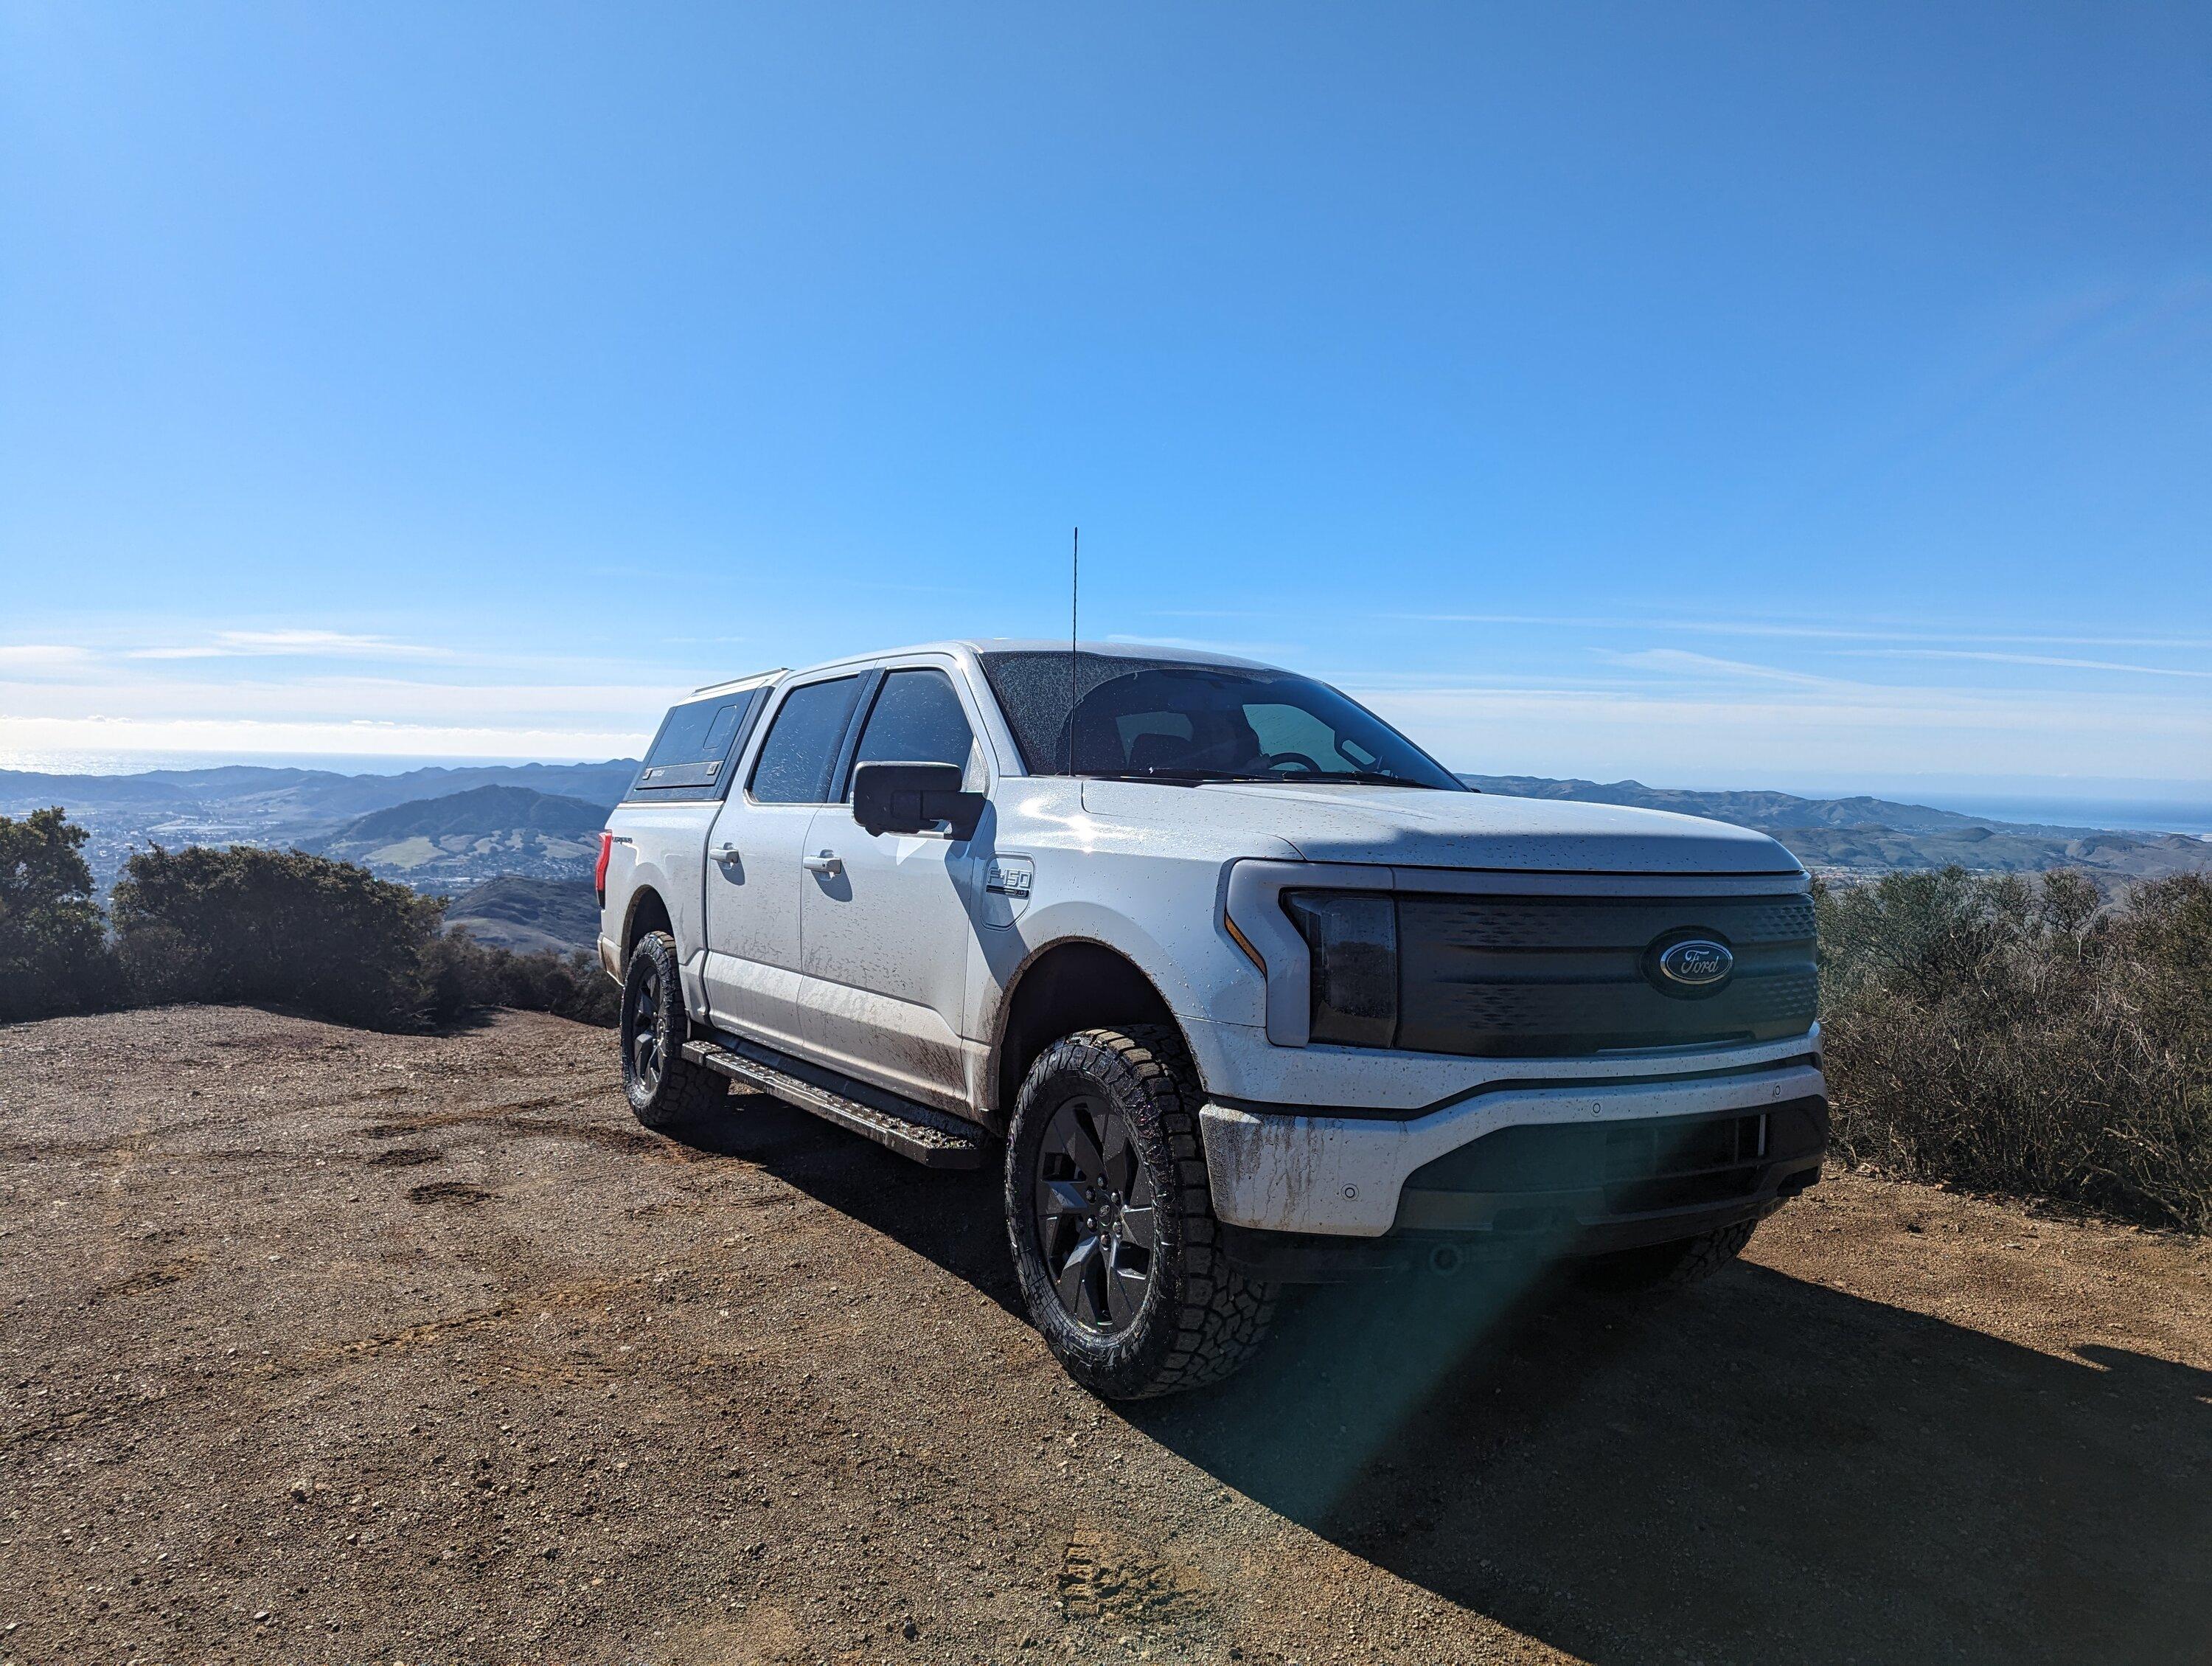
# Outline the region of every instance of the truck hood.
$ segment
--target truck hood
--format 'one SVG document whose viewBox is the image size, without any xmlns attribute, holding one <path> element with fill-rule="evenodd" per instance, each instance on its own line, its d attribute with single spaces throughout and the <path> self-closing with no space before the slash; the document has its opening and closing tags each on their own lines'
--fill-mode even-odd
<svg viewBox="0 0 2212 1666">
<path fill-rule="evenodd" d="M 1212 782 L 1193 787 L 1091 780 L 1083 785 L 1083 804 L 1089 813 L 1118 820 L 1169 821 L 1182 830 L 1217 832 L 1227 838 L 1261 832 L 1287 842 L 1308 860 L 1447 868 L 1668 874 L 1800 873 L 1802 866 L 1784 847 L 1765 835 L 1723 823 L 1668 812 L 1494 794 L 1379 787 Z"/>
</svg>

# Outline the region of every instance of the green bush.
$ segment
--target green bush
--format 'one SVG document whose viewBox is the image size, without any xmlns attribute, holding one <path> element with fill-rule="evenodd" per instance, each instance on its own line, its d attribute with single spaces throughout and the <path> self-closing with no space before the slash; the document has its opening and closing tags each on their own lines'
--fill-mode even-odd
<svg viewBox="0 0 2212 1666">
<path fill-rule="evenodd" d="M 618 1016 L 620 991 L 589 954 L 580 952 L 564 958 L 550 950 L 526 956 L 477 942 L 464 930 L 454 930 L 434 941 L 425 950 L 422 961 L 430 1018 L 447 1024 L 472 1009 L 496 1006 L 548 1012 L 580 1022 L 611 1026 Z"/>
<path fill-rule="evenodd" d="M 68 823 L 61 808 L 36 811 L 20 821 L 0 816 L 0 1022 L 106 1007 L 117 998 L 119 980 L 94 893 L 92 875 L 80 851 L 88 836 L 84 829 Z"/>
<path fill-rule="evenodd" d="M 2079 873 L 1975 878 L 1954 868 L 1937 874 L 1892 874 L 1869 885 L 1820 892 L 1824 1047 L 1839 1154 L 1911 1177 L 2072 1201 L 2147 1223 L 2212 1231 L 2212 879 L 2191 874 L 2140 885 L 2111 907 Z"/>
<path fill-rule="evenodd" d="M 520 955 L 441 930 L 445 905 L 342 860 L 252 848 L 154 849 L 131 858 L 112 897 L 112 944 L 80 850 L 88 835 L 53 808 L 16 821 L 0 816 L 0 1022 L 112 1008 L 121 1004 L 267 1002 L 343 1023 L 393 1030 L 451 1022 L 474 1010 L 498 1006 L 545 1012 L 581 1022 L 611 1026 L 618 1013 L 619 991 L 586 953 Z"/>
<path fill-rule="evenodd" d="M 292 851 L 191 847 L 173 851 L 157 847 L 131 857 L 111 900 L 118 949 L 133 997 L 142 1001 L 271 1002 L 343 1023 L 386 1029 L 407 1027 L 418 1020 L 426 1006 L 422 962 L 439 928 L 443 903 L 377 879 L 354 865 Z"/>
</svg>

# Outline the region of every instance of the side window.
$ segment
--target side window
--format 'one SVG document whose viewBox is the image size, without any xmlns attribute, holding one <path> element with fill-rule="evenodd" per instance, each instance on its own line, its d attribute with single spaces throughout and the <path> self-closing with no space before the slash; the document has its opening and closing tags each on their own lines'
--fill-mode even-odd
<svg viewBox="0 0 2212 1666">
<path fill-rule="evenodd" d="M 757 802 L 775 804 L 817 804 L 828 801 L 830 780 L 859 691 L 859 678 L 848 677 L 795 687 L 787 696 L 775 715 L 754 768 L 750 791 Z"/>
<path fill-rule="evenodd" d="M 633 790 L 664 793 L 679 789 L 716 789 L 734 745 L 763 690 L 756 689 L 721 699 L 697 701 L 678 705 L 669 712 L 645 759 Z M 688 790 L 683 796 L 702 797 L 700 790 Z M 719 796 L 718 790 L 702 795 Z"/>
<path fill-rule="evenodd" d="M 966 769 L 974 749 L 974 738 L 964 711 L 948 678 L 941 672 L 926 667 L 890 672 L 869 714 L 855 757 L 855 764 L 872 762 L 919 762 L 954 763 Z M 842 796 L 850 802 L 853 787 L 848 776 Z"/>
</svg>

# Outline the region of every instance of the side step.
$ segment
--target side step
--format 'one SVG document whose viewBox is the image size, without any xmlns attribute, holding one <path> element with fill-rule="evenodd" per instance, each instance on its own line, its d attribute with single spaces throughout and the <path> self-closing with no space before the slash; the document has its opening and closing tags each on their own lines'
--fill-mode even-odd
<svg viewBox="0 0 2212 1666">
<path fill-rule="evenodd" d="M 933 1169 L 969 1170 L 981 1166 L 986 1155 L 980 1131 L 963 1133 L 956 1120 L 856 1083 L 848 1092 L 811 1078 L 830 1074 L 796 1063 L 769 1062 L 768 1049 L 729 1041 L 687 1041 L 681 1050 L 685 1059 L 781 1099 Z M 852 1091 L 866 1092 L 870 1102 L 852 1097 Z"/>
</svg>

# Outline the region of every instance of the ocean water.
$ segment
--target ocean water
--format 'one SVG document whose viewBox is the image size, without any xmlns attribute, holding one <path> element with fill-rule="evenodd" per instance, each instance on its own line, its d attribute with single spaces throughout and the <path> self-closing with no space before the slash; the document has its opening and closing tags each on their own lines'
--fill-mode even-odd
<svg viewBox="0 0 2212 1666">
<path fill-rule="evenodd" d="M 1954 812 L 1988 820 L 2155 834 L 2176 833 L 2212 840 L 2212 796 L 2148 796 L 2125 788 L 2154 784 L 2131 782 L 2107 793 L 1953 790 L 1944 783 L 1924 780 L 1909 782 L 1892 779 L 1867 784 L 1828 781 L 1814 783 L 1766 782 L 1767 786 L 1813 797 L 1844 797 L 1862 793 Z M 156 769 L 197 769 L 236 765 L 319 769 L 343 775 L 395 775 L 425 767 L 464 767 L 607 761 L 524 757 L 280 753 L 178 753 L 52 750 L 0 751 L 0 769 L 55 774 L 123 775 Z"/>
<path fill-rule="evenodd" d="M 2179 833 L 2200 838 L 2212 838 L 2212 802 L 2074 800 L 2029 797 L 1942 794 L 1917 800 L 1929 806 L 1990 820 L 2147 833 Z"/>
</svg>

